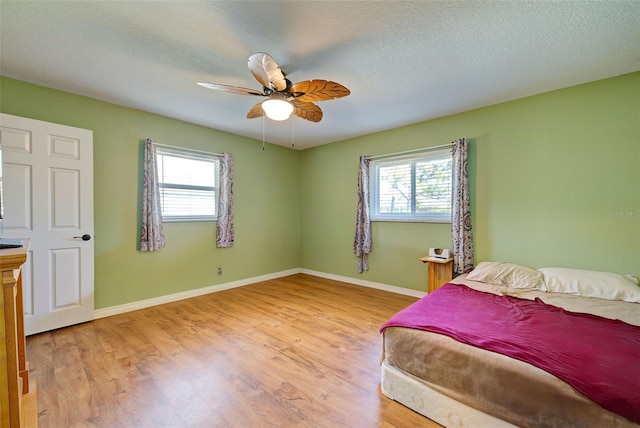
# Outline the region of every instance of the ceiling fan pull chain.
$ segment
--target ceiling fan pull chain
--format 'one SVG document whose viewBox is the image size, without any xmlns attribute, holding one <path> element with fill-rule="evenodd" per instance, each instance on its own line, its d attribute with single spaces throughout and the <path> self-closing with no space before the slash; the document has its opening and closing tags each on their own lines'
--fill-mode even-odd
<svg viewBox="0 0 640 428">
<path fill-rule="evenodd" d="M 294 125 L 294 121 L 292 117 L 291 119 L 291 147 L 294 148 L 295 146 L 295 140 Z"/>
<path fill-rule="evenodd" d="M 262 151 L 265 151 L 265 119 L 263 114 L 262 119 Z"/>
</svg>

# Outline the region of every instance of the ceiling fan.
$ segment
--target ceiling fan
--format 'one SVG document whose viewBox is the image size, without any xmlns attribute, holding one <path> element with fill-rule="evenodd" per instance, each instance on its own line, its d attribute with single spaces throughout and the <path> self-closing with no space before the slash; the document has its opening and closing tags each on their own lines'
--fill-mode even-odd
<svg viewBox="0 0 640 428">
<path fill-rule="evenodd" d="M 274 120 L 287 120 L 292 113 L 300 118 L 319 123 L 323 116 L 322 110 L 314 102 L 329 100 L 346 96 L 351 93 L 347 88 L 336 82 L 324 80 L 309 80 L 292 84 L 290 80 L 286 78 L 286 74 L 280 69 L 275 61 L 269 54 L 261 52 L 251 55 L 248 60 L 248 67 L 258 82 L 262 84 L 263 88 L 262 92 L 253 89 L 219 84 L 198 82 L 197 84 L 206 88 L 243 95 L 251 95 L 263 97 L 267 99 L 252 107 L 247 114 L 247 119 L 256 118 L 265 115 Z"/>
</svg>

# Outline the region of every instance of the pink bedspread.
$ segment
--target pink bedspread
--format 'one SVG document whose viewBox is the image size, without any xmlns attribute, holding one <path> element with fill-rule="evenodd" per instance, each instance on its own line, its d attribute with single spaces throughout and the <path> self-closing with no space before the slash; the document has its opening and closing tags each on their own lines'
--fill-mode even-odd
<svg viewBox="0 0 640 428">
<path fill-rule="evenodd" d="M 558 307 L 546 304 L 539 300 L 527 300 L 477 291 L 462 285 L 446 284 L 437 290 L 396 314 L 380 328 L 381 333 L 386 327 L 406 327 L 444 334 L 466 344 L 503 354 L 534 365 L 552 374 L 566 382 L 604 408 L 621 415 L 640 424 L 640 328 L 617 320 L 612 320 L 589 314 L 570 312 Z"/>
</svg>

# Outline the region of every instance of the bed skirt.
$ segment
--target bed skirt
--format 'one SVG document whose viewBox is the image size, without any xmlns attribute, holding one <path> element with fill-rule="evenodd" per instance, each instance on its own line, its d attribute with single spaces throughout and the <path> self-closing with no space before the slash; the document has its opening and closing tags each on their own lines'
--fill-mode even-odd
<svg viewBox="0 0 640 428">
<path fill-rule="evenodd" d="M 381 365 L 381 390 L 385 396 L 398 402 L 445 427 L 476 427 L 513 428 L 514 425 L 480 411 L 453 399 L 437 391 L 428 383 L 397 368 L 389 366 L 385 361 Z"/>
</svg>

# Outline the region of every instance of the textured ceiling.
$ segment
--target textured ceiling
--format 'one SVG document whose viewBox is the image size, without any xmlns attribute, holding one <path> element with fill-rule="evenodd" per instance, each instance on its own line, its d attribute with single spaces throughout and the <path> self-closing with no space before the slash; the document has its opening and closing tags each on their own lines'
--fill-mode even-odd
<svg viewBox="0 0 640 428">
<path fill-rule="evenodd" d="M 302 149 L 595 80 L 640 70 L 640 1 L 581 2 L 387 1 L 162 1 L 0 1 L 0 74 L 6 76 L 258 139 L 270 142 Z M 297 118 L 282 123 L 245 118 L 247 111 L 257 102 L 257 98 L 208 90 L 195 84 L 202 81 L 262 89 L 247 68 L 247 57 L 258 51 L 270 53 L 293 82 L 321 78 L 338 82 L 352 90 L 349 97 L 317 103 L 325 113 L 322 122 L 313 123 Z"/>
</svg>

